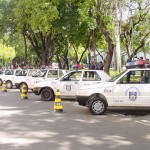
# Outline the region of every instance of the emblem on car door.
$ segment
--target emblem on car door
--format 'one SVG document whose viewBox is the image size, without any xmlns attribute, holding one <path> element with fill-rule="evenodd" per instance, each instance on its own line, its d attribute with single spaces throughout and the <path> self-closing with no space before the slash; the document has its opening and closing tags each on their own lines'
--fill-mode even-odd
<svg viewBox="0 0 150 150">
<path fill-rule="evenodd" d="M 64 88 L 66 91 L 70 91 L 74 88 L 73 84 L 66 84 L 65 83 Z"/>
<path fill-rule="evenodd" d="M 125 96 L 129 96 L 129 100 L 134 101 L 136 100 L 139 95 L 140 97 L 140 93 L 139 90 L 135 87 L 131 87 L 127 89 L 125 93 Z"/>
</svg>

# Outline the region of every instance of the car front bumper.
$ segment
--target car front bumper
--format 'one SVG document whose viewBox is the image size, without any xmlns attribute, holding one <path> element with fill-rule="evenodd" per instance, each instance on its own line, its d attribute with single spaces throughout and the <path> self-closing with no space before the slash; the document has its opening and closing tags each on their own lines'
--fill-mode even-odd
<svg viewBox="0 0 150 150">
<path fill-rule="evenodd" d="M 40 90 L 41 88 L 36 87 L 34 88 L 33 89 L 33 93 L 36 95 L 40 95 Z"/>
</svg>

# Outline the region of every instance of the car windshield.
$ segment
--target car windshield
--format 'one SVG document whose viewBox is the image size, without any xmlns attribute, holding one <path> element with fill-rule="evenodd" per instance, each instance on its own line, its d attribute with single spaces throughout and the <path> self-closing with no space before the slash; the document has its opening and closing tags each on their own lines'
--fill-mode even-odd
<svg viewBox="0 0 150 150">
<path fill-rule="evenodd" d="M 5 70 L 5 75 L 13 75 L 14 73 L 14 71 L 12 70 Z"/>
<path fill-rule="evenodd" d="M 34 77 L 45 77 L 47 70 L 38 70 L 40 71 L 36 72 L 37 73 L 32 76 Z"/>
<path fill-rule="evenodd" d="M 107 81 L 109 82 L 113 82 L 117 79 L 123 74 L 125 74 L 123 73 L 127 71 L 125 70 L 119 74 L 118 75 L 114 77 Z"/>
<path fill-rule="evenodd" d="M 34 70 L 29 70 L 28 75 L 29 76 L 34 76 L 36 74 L 37 70 L 36 70 L 32 69 Z"/>
<path fill-rule="evenodd" d="M 27 72 L 26 70 L 16 70 L 15 75 L 18 76 L 26 76 Z"/>
</svg>

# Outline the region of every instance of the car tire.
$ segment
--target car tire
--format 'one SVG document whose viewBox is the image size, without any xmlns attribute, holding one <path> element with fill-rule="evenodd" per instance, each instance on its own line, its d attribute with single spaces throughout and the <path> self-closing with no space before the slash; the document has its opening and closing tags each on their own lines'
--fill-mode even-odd
<svg viewBox="0 0 150 150">
<path fill-rule="evenodd" d="M 46 88 L 42 90 L 41 93 L 41 99 L 45 101 L 53 101 L 54 99 L 54 95 L 52 90 L 48 88 Z"/>
<path fill-rule="evenodd" d="M 0 86 L 2 86 L 3 82 L 1 78 L 0 81 Z"/>
<path fill-rule="evenodd" d="M 6 81 L 6 85 L 7 89 L 12 89 L 13 87 L 13 85 L 11 81 Z"/>
<path fill-rule="evenodd" d="M 90 114 L 96 115 L 100 115 L 104 114 L 107 108 L 106 103 L 104 100 L 99 97 L 95 97 L 94 99 L 90 100 L 88 105 L 89 111 L 92 113 Z"/>
<path fill-rule="evenodd" d="M 21 93 L 22 92 L 23 84 L 25 84 L 27 89 L 26 90 L 28 93 L 28 85 L 26 83 L 22 83 L 19 85 L 19 89 Z"/>
</svg>

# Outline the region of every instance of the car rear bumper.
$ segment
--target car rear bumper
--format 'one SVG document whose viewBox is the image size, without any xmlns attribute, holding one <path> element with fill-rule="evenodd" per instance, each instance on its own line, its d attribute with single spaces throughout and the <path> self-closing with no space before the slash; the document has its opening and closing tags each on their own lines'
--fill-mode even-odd
<svg viewBox="0 0 150 150">
<path fill-rule="evenodd" d="M 15 83 L 16 88 L 19 88 L 19 83 Z"/>
</svg>

